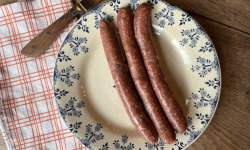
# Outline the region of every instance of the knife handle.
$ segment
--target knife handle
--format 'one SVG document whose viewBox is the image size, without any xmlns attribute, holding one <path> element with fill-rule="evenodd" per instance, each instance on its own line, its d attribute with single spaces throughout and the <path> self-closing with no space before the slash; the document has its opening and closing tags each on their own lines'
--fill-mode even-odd
<svg viewBox="0 0 250 150">
<path fill-rule="evenodd" d="M 21 1 L 19 0 L 1 0 L 0 2 L 0 6 L 1 6 L 13 3 Z"/>
<path fill-rule="evenodd" d="M 48 48 L 61 32 L 62 31 L 66 28 L 69 23 L 74 19 L 75 15 L 72 14 L 72 10 L 70 10 L 67 12 L 61 17 L 52 24 L 45 29 L 32 40 L 22 49 L 21 53 L 27 56 L 32 57 L 37 57 L 44 53 L 44 51 Z"/>
</svg>

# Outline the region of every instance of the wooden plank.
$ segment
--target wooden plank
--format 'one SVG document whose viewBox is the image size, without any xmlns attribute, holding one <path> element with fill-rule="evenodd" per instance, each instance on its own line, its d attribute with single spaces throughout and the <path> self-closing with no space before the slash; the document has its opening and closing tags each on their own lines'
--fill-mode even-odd
<svg viewBox="0 0 250 150">
<path fill-rule="evenodd" d="M 241 30 L 245 32 L 250 33 L 250 21 L 249 23 L 250 17 L 250 0 L 199 0 L 164 0 L 183 9 L 190 11 L 208 18 L 221 23 L 232 27 Z"/>
<path fill-rule="evenodd" d="M 206 130 L 198 140 L 191 145 L 188 149 L 225 149 L 229 150 L 242 149 L 249 149 L 250 145 L 250 76 L 250 35 L 225 26 L 207 19 L 203 17 L 191 14 L 203 27 L 205 29 L 212 40 L 216 48 L 219 57 L 220 63 L 222 70 L 222 91 L 218 107 L 214 117 L 211 123 Z"/>
<path fill-rule="evenodd" d="M 211 19 L 209 19 L 190 13 L 204 28 L 212 39 L 218 53 L 222 70 L 222 91 L 220 101 L 214 117 L 211 123 L 201 137 L 188 148 L 188 150 L 199 149 L 233 149 L 231 150 L 240 149 L 248 149 L 250 146 L 250 80 L 249 78 L 250 74 L 250 35 L 237 30 L 209 20 L 213 19 L 217 21 L 250 33 L 250 28 L 245 21 L 250 20 L 248 10 L 242 13 L 238 12 L 239 6 L 249 6 L 249 0 L 242 1 L 244 0 L 231 1 L 227 0 L 224 1 L 230 8 L 224 8 L 227 6 L 220 4 L 223 2 L 204 0 L 206 1 L 191 0 L 187 1 L 173 0 L 169 0 L 172 4 L 179 5 L 179 7 L 185 8 L 192 7 L 187 5 L 193 5 L 194 8 L 187 9 Z M 6 146 L 4 145 L 2 136 L 0 136 L 0 149 L 6 150 Z M 210 15 L 214 17 L 208 17 L 209 13 L 214 13 L 219 16 Z M 237 12 L 235 16 L 229 16 L 233 12 Z M 200 7 L 209 12 L 198 12 L 202 10 Z M 237 8 L 233 8 L 232 5 L 237 5 Z M 218 11 L 222 9 L 223 13 Z M 210 4 L 213 6 L 205 6 Z M 235 10 L 228 10 L 231 8 Z M 244 14 L 246 18 L 242 17 Z M 226 12 L 230 14 L 225 14 Z"/>
</svg>

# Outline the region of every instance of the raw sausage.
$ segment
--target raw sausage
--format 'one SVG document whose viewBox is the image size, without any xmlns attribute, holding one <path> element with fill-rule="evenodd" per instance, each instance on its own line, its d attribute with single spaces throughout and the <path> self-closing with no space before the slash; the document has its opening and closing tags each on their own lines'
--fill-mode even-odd
<svg viewBox="0 0 250 150">
<path fill-rule="evenodd" d="M 146 3 L 142 3 L 137 9 L 135 14 L 134 23 L 135 36 L 142 55 L 143 59 L 145 65 L 152 85 L 158 99 L 166 115 L 174 129 L 178 132 L 185 132 L 187 128 L 187 121 L 185 117 L 184 116 L 182 111 L 171 92 L 166 81 L 159 62 L 153 42 L 152 37 L 150 25 L 151 7 L 151 5 Z"/>
<path fill-rule="evenodd" d="M 152 38 L 150 21 L 151 11 L 151 5 L 146 3 L 142 3 L 137 9 L 135 14 L 134 23 L 135 36 L 142 55 L 143 59 L 145 65 L 152 85 L 158 99 L 167 117 L 174 129 L 178 132 L 182 132 L 186 131 L 187 127 L 187 121 L 185 117 L 184 116 L 182 111 L 171 92 L 166 81 L 159 62 L 153 42 Z"/>
<path fill-rule="evenodd" d="M 134 34 L 133 23 L 133 15 L 130 9 L 128 8 L 120 8 L 117 19 L 119 32 L 121 38 L 122 44 L 124 48 L 130 71 L 137 90 L 141 98 L 148 113 L 156 128 L 159 135 L 164 142 L 164 143 L 169 144 L 175 143 L 175 139 L 176 137 L 175 133 L 173 129 L 168 122 L 166 117 L 163 111 L 162 110 L 160 105 L 157 100 L 153 90 L 144 65 L 141 56 L 140 52 L 138 48 Z"/>
<path fill-rule="evenodd" d="M 101 22 L 100 20 L 100 32 L 103 45 L 105 53 L 111 72 L 113 78 L 120 97 L 123 104 L 129 117 L 133 124 L 141 135 L 145 138 L 145 140 L 152 144 L 156 144 L 158 139 L 158 135 L 156 130 L 152 122 L 148 116 L 147 115 L 142 105 L 139 101 L 134 90 L 133 89 L 132 84 L 129 79 L 122 56 L 117 37 L 116 36 L 115 32 L 109 24 L 108 22 L 102 20 Z"/>
</svg>

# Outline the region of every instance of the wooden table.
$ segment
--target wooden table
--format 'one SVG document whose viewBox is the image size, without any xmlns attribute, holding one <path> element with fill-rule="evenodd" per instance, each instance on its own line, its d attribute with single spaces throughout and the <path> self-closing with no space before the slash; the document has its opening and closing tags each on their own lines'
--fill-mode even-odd
<svg viewBox="0 0 250 150">
<path fill-rule="evenodd" d="M 218 107 L 214 117 L 206 130 L 196 142 L 191 145 L 188 149 L 197 149 L 201 150 L 206 149 L 210 150 L 217 149 L 227 150 L 246 149 L 250 149 L 250 0 L 226 0 L 222 1 L 210 0 L 168 0 L 168 2 L 177 6 L 185 10 L 203 26 L 212 40 L 216 48 L 220 61 L 222 72 L 222 91 Z M 0 138 L 0 149 L 2 150 L 6 149 L 2 136 Z"/>
</svg>

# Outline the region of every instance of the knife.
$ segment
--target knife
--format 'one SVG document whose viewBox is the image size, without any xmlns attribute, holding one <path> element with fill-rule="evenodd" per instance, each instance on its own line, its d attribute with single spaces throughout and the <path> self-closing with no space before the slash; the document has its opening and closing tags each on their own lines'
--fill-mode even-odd
<svg viewBox="0 0 250 150">
<path fill-rule="evenodd" d="M 67 12 L 61 17 L 52 24 L 45 29 L 32 40 L 21 50 L 21 53 L 26 56 L 31 57 L 37 57 L 44 53 L 44 52 L 51 44 L 57 37 L 60 33 L 62 31 L 63 31 L 72 20 L 78 16 L 82 15 L 99 4 L 102 0 L 83 0 L 79 3 L 78 3 L 75 5 Z"/>
<path fill-rule="evenodd" d="M 19 2 L 23 2 L 25 0 L 1 0 L 0 2 L 0 6 L 1 6 L 13 3 Z"/>
<path fill-rule="evenodd" d="M 73 4 L 74 5 L 81 2 L 83 0 L 72 0 Z M 80 19 L 81 15 L 79 15 L 78 17 L 77 15 L 77 20 Z"/>
</svg>

